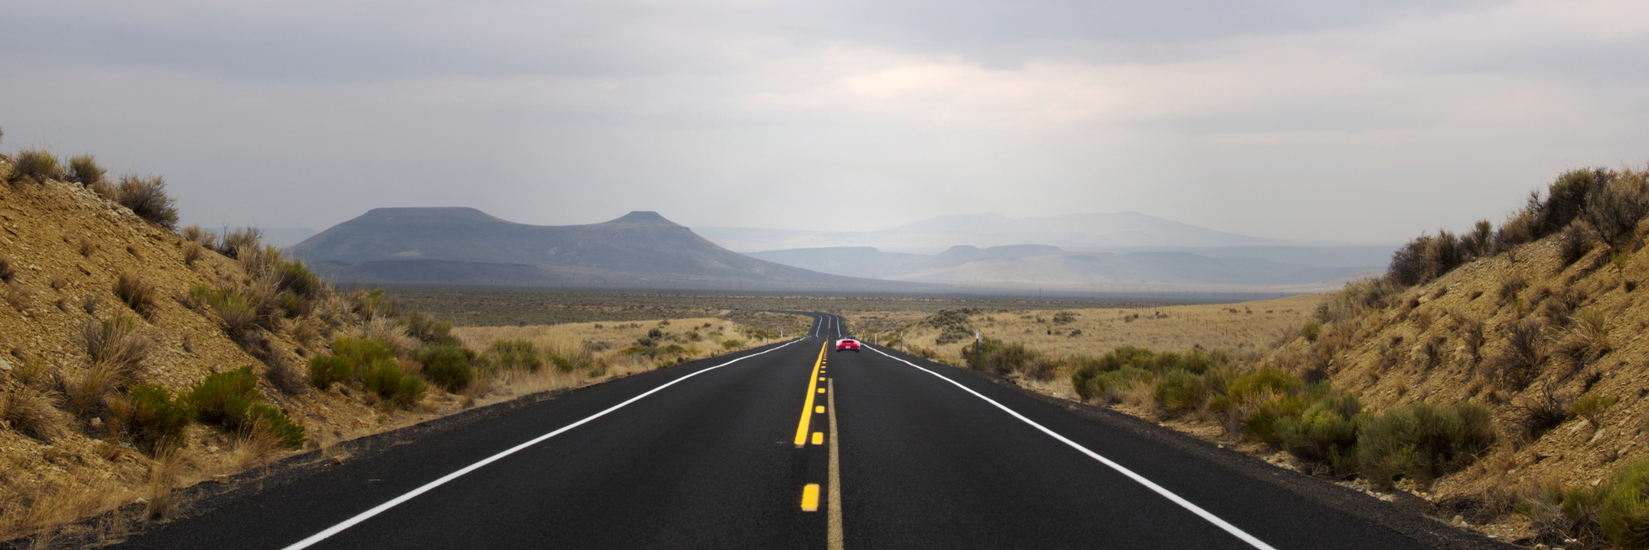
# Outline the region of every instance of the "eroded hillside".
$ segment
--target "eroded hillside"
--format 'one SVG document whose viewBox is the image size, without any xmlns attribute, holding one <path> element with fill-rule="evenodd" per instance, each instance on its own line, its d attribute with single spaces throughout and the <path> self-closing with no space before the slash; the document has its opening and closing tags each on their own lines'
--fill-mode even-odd
<svg viewBox="0 0 1649 550">
<path fill-rule="evenodd" d="M 1427 502 L 1418 508 L 1441 520 L 1524 545 L 1649 547 L 1649 451 L 1642 446 L 1649 392 L 1649 310 L 1642 285 L 1649 275 L 1645 220 L 1649 218 L 1649 171 L 1579 170 L 1562 175 L 1497 228 L 1485 220 L 1461 235 L 1445 231 L 1424 235 L 1397 251 L 1386 275 L 1350 283 L 1339 292 L 1312 299 L 1311 312 L 1259 349 L 1211 336 L 1203 326 L 1180 326 L 1174 336 L 1130 331 L 1131 323 L 1072 328 L 1098 313 L 1031 313 L 1039 325 L 1030 333 L 1002 329 L 1001 313 L 959 310 L 895 320 L 855 315 L 856 327 L 905 331 L 909 349 L 959 365 L 997 372 L 1026 387 L 1128 412 L 1259 454 L 1275 464 L 1356 486 L 1388 500 Z M 1268 334 L 1260 328 L 1275 317 L 1225 318 L 1226 334 Z M 1124 321 L 1153 320 L 1157 311 L 1111 312 Z M 985 336 L 975 355 L 967 345 L 977 329 Z"/>
<path fill-rule="evenodd" d="M 164 520 L 187 512 L 189 504 L 174 499 L 174 489 L 246 470 L 296 452 L 314 449 L 333 462 L 349 459 L 347 450 L 333 444 L 534 391 L 580 386 L 761 343 L 764 333 L 739 321 L 702 319 L 689 326 L 627 324 L 604 333 L 624 340 L 608 347 L 568 338 L 547 342 L 475 339 L 470 348 L 446 324 L 416 312 L 403 312 L 381 290 L 341 292 L 277 249 L 263 246 L 250 228 L 218 235 L 192 227 L 175 230 L 177 215 L 160 177 L 125 176 L 113 183 L 88 155 L 64 162 L 45 151 L 25 150 L 0 159 L 0 472 L 0 540 L 31 535 L 37 548 L 113 541 L 150 520 Z"/>
</svg>

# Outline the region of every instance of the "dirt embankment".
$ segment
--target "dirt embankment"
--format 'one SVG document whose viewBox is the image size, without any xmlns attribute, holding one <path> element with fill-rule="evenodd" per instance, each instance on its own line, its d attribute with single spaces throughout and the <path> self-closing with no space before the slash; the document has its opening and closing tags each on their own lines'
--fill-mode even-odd
<svg viewBox="0 0 1649 550">
<path fill-rule="evenodd" d="M 147 520 L 164 520 L 188 512 L 189 504 L 172 498 L 174 489 L 225 477 L 301 451 L 320 449 L 336 460 L 347 460 L 334 443 L 391 430 L 529 392 L 583 385 L 762 343 L 757 327 L 724 318 L 594 324 L 556 328 L 549 339 L 517 329 L 457 329 L 458 339 L 448 339 L 445 326 L 424 316 L 398 311 L 391 297 L 362 291 L 343 293 L 251 239 L 237 247 L 192 228 L 179 233 L 139 216 L 119 201 L 122 189 L 102 180 L 66 183 L 76 172 L 37 177 L 17 176 L 20 155 L 0 155 L 0 473 L 0 540 L 32 535 L 36 546 L 117 540 Z M 310 359 L 331 354 L 338 337 L 382 343 L 397 377 L 417 378 L 418 393 L 389 395 L 356 376 L 321 387 L 311 375 Z M 248 397 L 292 421 L 297 430 L 282 441 L 263 423 L 208 423 L 198 414 L 208 406 L 195 391 L 210 377 L 245 368 L 256 378 Z M 156 435 L 166 424 L 155 419 L 187 409 L 181 429 Z M 758 317 L 750 321 L 790 328 L 795 316 Z M 498 339 L 540 340 L 537 346 L 492 346 Z M 110 511 L 135 501 L 148 504 L 138 515 Z M 157 390 L 167 396 L 160 413 L 152 408 Z M 469 373 L 464 384 L 453 385 L 453 369 Z M 442 357 L 449 359 L 443 372 L 433 370 Z M 161 185 L 150 197 L 165 200 Z"/>
</svg>

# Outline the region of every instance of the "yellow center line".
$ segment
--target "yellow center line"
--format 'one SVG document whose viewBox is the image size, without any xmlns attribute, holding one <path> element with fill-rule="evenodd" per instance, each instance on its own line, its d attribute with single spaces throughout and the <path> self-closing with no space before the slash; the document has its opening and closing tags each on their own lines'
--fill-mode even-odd
<svg viewBox="0 0 1649 550">
<path fill-rule="evenodd" d="M 821 343 L 821 348 L 812 373 L 809 386 L 794 440 L 795 447 L 801 448 L 806 444 L 809 431 L 810 422 L 813 412 L 816 393 L 823 393 L 823 388 L 818 388 L 819 378 L 818 374 L 825 357 L 826 345 Z"/>
<path fill-rule="evenodd" d="M 801 509 L 805 512 L 814 512 L 818 510 L 818 504 L 820 496 L 820 488 L 819 484 L 808 484 L 804 486 L 801 502 Z"/>
<path fill-rule="evenodd" d="M 831 390 L 827 395 L 829 410 L 829 466 L 828 525 L 827 541 L 829 550 L 842 550 L 844 545 L 840 479 L 838 434 L 834 401 L 834 378 L 826 382 Z"/>
</svg>

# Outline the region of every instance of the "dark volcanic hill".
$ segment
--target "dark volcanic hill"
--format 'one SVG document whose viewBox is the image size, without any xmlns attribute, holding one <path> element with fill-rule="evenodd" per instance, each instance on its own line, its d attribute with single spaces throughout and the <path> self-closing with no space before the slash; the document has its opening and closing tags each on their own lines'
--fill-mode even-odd
<svg viewBox="0 0 1649 550">
<path fill-rule="evenodd" d="M 889 283 L 820 273 L 753 258 L 726 250 L 653 212 L 635 212 L 604 223 L 569 226 L 538 226 L 509 222 L 470 208 L 379 208 L 331 228 L 292 247 L 289 251 L 328 278 L 338 282 L 473 285 L 717 288 L 824 289 L 890 289 Z M 916 287 L 910 284 L 892 283 L 896 288 Z"/>
</svg>

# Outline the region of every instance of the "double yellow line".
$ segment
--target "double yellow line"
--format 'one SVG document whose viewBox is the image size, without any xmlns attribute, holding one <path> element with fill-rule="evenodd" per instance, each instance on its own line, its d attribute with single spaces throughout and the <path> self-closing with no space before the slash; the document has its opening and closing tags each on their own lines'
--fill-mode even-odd
<svg viewBox="0 0 1649 550">
<path fill-rule="evenodd" d="M 828 341 L 821 344 L 820 352 L 810 376 L 810 381 L 802 413 L 798 425 L 794 440 L 795 447 L 801 448 L 806 444 L 812 416 L 818 412 L 815 406 L 816 396 L 820 393 L 824 393 L 825 389 L 819 388 L 820 372 L 828 345 Z"/>
<path fill-rule="evenodd" d="M 827 393 L 829 420 L 829 478 L 827 546 L 830 550 L 842 550 L 843 544 L 838 442 L 834 401 L 834 388 L 833 379 L 828 382 L 828 390 L 820 387 L 823 360 L 829 344 L 828 339 L 822 346 L 810 376 L 810 382 L 794 441 L 797 448 L 803 448 L 809 440 L 809 431 L 813 415 L 826 412 L 826 407 L 815 404 L 820 393 Z M 803 511 L 817 511 L 821 497 L 819 484 L 807 484 L 803 489 L 801 507 Z M 824 444 L 822 433 L 811 433 L 812 445 Z"/>
</svg>

